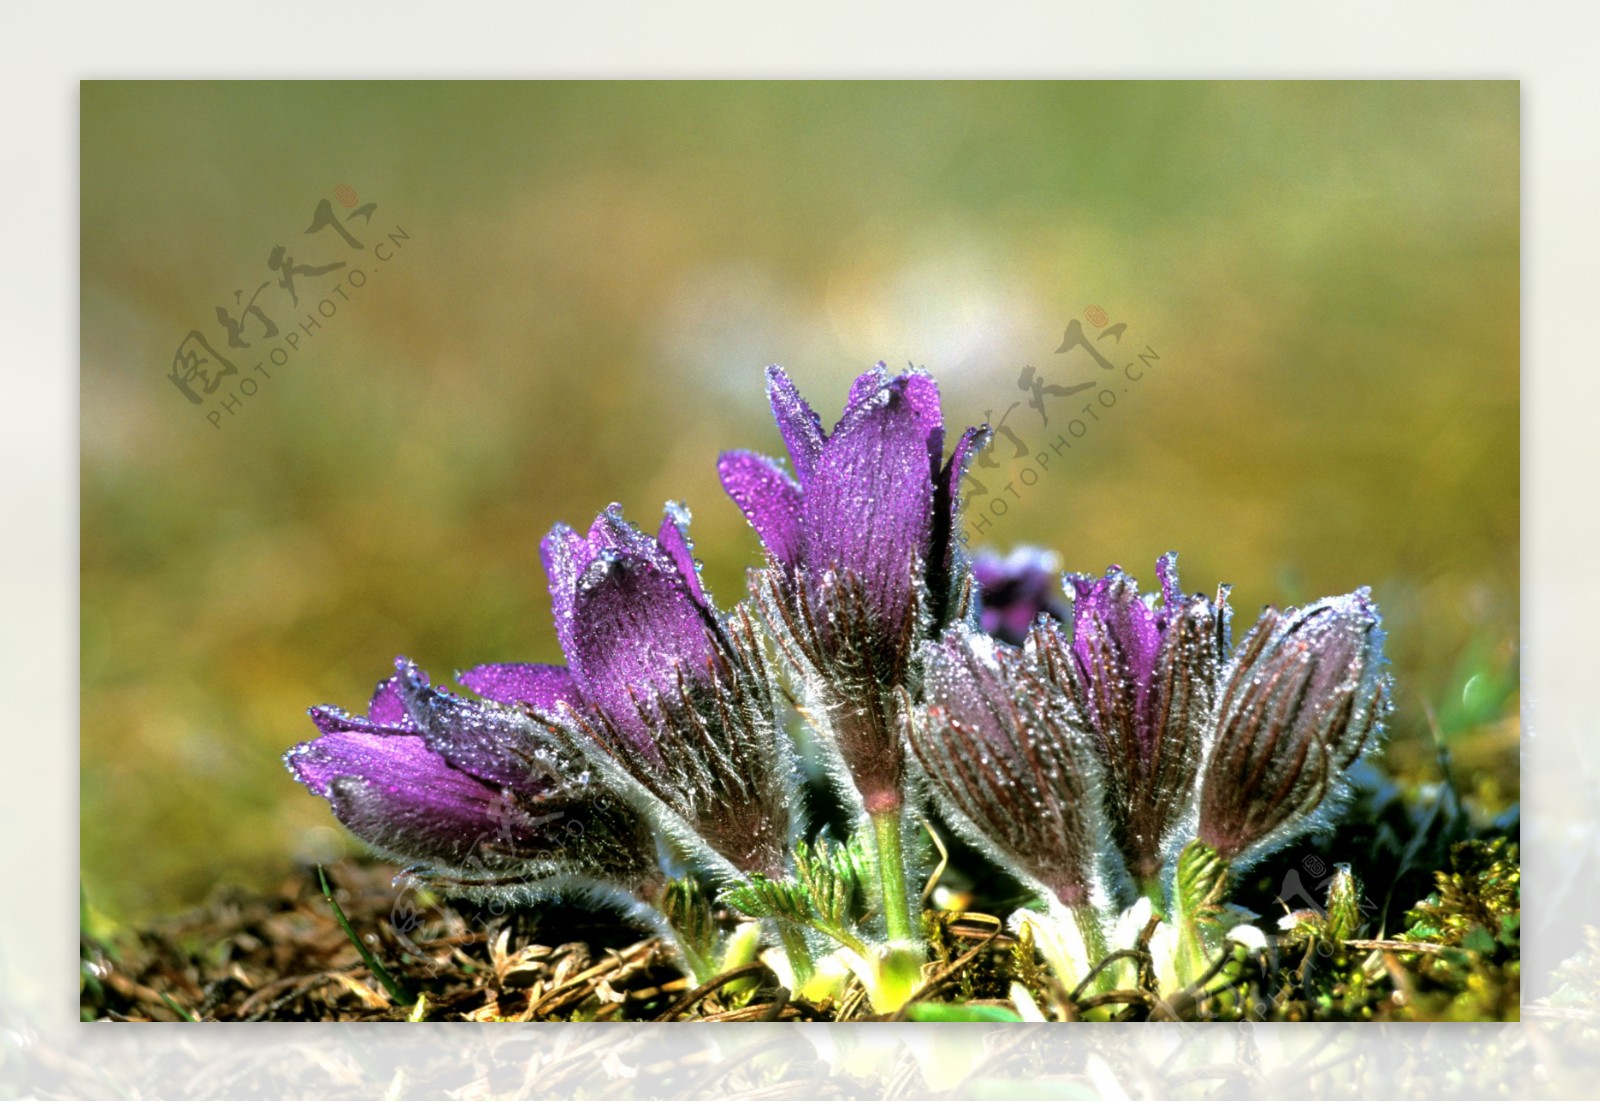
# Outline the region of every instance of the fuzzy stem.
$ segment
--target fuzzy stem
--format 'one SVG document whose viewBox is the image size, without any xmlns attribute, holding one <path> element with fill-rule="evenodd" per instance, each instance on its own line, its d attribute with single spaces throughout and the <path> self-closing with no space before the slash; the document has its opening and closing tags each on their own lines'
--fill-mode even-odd
<svg viewBox="0 0 1600 1102">
<path fill-rule="evenodd" d="M 1110 953 L 1098 915 L 1092 906 L 1086 903 L 1071 908 L 1074 920 L 1084 944 L 1087 968 L 1092 969 L 1103 961 Z M 1100 991 L 1111 989 L 1114 968 L 1108 967 L 1097 975 L 1093 987 Z"/>
<path fill-rule="evenodd" d="M 1153 915 L 1164 920 L 1170 917 L 1170 908 L 1159 876 L 1151 876 L 1140 881 L 1139 886 L 1140 895 L 1150 900 Z"/>
<path fill-rule="evenodd" d="M 919 942 L 920 938 L 913 924 L 908 893 L 902 841 L 902 826 L 900 810 L 896 809 L 871 816 L 875 833 L 878 874 L 882 890 L 889 941 Z"/>
<path fill-rule="evenodd" d="M 776 924 L 797 988 L 803 987 L 811 979 L 815 972 L 815 964 L 804 934 L 800 929 L 790 923 L 779 920 Z"/>
</svg>

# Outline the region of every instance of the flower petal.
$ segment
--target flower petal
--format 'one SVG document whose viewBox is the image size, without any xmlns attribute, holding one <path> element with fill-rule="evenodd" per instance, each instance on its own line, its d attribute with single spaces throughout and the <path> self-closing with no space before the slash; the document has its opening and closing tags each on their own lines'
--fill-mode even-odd
<svg viewBox="0 0 1600 1102">
<path fill-rule="evenodd" d="M 406 859 L 460 865 L 479 851 L 485 840 L 497 837 L 506 818 L 507 803 L 498 790 L 449 765 L 418 736 L 349 732 L 325 736 L 296 746 L 285 755 L 285 762 L 297 778 L 316 794 L 328 800 L 336 816 L 363 841 Z"/>
<path fill-rule="evenodd" d="M 568 654 L 575 637 L 573 618 L 573 603 L 578 579 L 593 559 L 596 552 L 589 541 L 566 525 L 557 523 L 541 543 L 541 559 L 547 576 L 555 630 L 563 652 Z"/>
<path fill-rule="evenodd" d="M 992 552 L 981 552 L 973 558 L 972 571 L 979 588 L 981 600 L 980 623 L 985 632 L 1013 645 L 1022 645 L 1030 628 L 1040 615 L 1048 615 L 1060 621 L 1069 614 L 1057 595 L 1057 583 L 1060 576 L 1059 558 L 1055 553 L 1028 546 L 1019 546 L 1003 558 Z"/>
<path fill-rule="evenodd" d="M 397 677 L 389 677 L 379 684 L 370 702 L 367 717 L 373 724 L 415 731 L 415 727 L 407 713 Z"/>
<path fill-rule="evenodd" d="M 688 528 L 691 518 L 689 510 L 681 504 L 669 502 L 657 538 L 658 543 L 675 564 L 694 597 L 704 606 L 709 607 L 709 602 L 702 587 L 698 568 L 693 556 L 692 542 L 688 534 Z"/>
<path fill-rule="evenodd" d="M 721 454 L 718 463 L 719 476 L 726 491 L 743 512 L 771 557 L 791 570 L 797 563 L 800 552 L 800 536 L 801 490 L 792 478 L 773 460 L 749 451 L 732 451 Z"/>
<path fill-rule="evenodd" d="M 542 711 L 552 711 L 562 702 L 572 703 L 579 699 L 579 689 L 569 670 L 563 666 L 522 663 L 483 664 L 458 674 L 457 678 L 463 686 L 485 699 L 508 705 L 522 705 Z"/>
<path fill-rule="evenodd" d="M 776 364 L 767 368 L 769 398 L 776 421 L 787 446 L 797 477 L 803 485 L 808 480 L 823 446 L 823 435 L 819 418 L 801 396 L 783 369 Z"/>
<path fill-rule="evenodd" d="M 573 673 L 588 698 L 616 725 L 645 747 L 650 746 L 648 717 L 659 698 L 676 699 L 680 692 L 680 675 L 692 683 L 707 678 L 718 654 L 715 624 L 674 567 L 668 570 L 645 558 L 609 550 L 601 552 L 579 580 L 573 603 L 576 631 L 568 655 Z"/>
<path fill-rule="evenodd" d="M 861 580 L 886 632 L 899 630 L 914 608 L 914 564 L 925 564 L 932 530 L 933 479 L 942 450 L 942 429 L 937 388 L 925 375 L 908 374 L 894 378 L 849 406 L 834 435 L 827 440 L 812 478 L 803 483 L 802 516 L 805 566 L 816 575 L 832 570 L 853 574 Z"/>
<path fill-rule="evenodd" d="M 1153 611 L 1142 601 L 1136 581 L 1114 565 L 1101 580 L 1078 575 L 1070 578 L 1076 594 L 1073 621 L 1073 650 L 1077 668 L 1084 679 L 1091 717 L 1102 730 L 1136 725 L 1140 743 L 1148 743 L 1155 735 L 1144 723 L 1147 696 L 1162 638 Z"/>
<path fill-rule="evenodd" d="M 829 438 L 837 434 L 844 425 L 852 409 L 870 402 L 875 394 L 886 386 L 890 379 L 885 362 L 879 361 L 853 381 L 846 400 L 844 412 L 832 431 L 828 434 Z"/>
<path fill-rule="evenodd" d="M 398 659 L 400 690 L 412 719 L 422 733 L 428 747 L 455 768 L 491 784 L 531 794 L 545 792 L 558 781 L 549 747 L 542 747 L 535 728 L 526 716 L 506 710 L 482 705 L 430 688 L 427 677 L 414 664 Z"/>
<path fill-rule="evenodd" d="M 988 442 L 990 434 L 988 427 L 966 429 L 936 479 L 929 552 L 929 587 L 933 605 L 930 611 L 936 626 L 965 613 L 954 607 L 964 585 L 965 557 L 960 538 L 960 484 L 970 463 Z"/>
</svg>

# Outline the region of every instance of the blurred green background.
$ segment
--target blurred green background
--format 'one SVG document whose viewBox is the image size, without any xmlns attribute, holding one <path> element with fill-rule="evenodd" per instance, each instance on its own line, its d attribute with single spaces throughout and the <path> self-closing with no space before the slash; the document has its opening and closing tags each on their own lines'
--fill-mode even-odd
<svg viewBox="0 0 1600 1102">
<path fill-rule="evenodd" d="M 81 854 L 86 892 L 103 911 L 130 918 L 200 900 L 218 884 L 275 880 L 293 859 L 325 859 L 355 847 L 277 758 L 313 732 L 304 709 L 320 702 L 359 707 L 399 653 L 443 676 L 481 660 L 558 660 L 536 544 L 556 520 L 581 525 L 615 499 L 636 522 L 654 522 L 668 497 L 688 503 L 708 585 L 726 605 L 740 596 L 757 544 L 715 480 L 719 448 L 780 448 L 764 403 L 762 365 L 783 362 L 831 425 L 851 377 L 877 359 L 934 371 L 957 428 L 1010 407 L 1025 363 L 1059 386 L 1095 377 L 1087 358 L 1053 354 L 1068 323 L 1096 306 L 1127 327 L 1114 360 L 1151 347 L 1161 359 L 973 543 L 1056 547 L 1068 569 L 1098 571 L 1116 561 L 1149 582 L 1159 553 L 1180 550 L 1186 589 L 1232 583 L 1241 632 L 1259 608 L 1372 585 L 1386 616 L 1400 704 L 1386 763 L 1408 777 L 1438 778 L 1437 741 L 1451 750 L 1457 782 L 1491 809 L 1517 798 L 1519 134 L 1516 83 L 428 84 L 99 82 L 82 85 L 82 567 Z M 345 274 L 298 278 L 299 309 L 274 281 L 256 300 L 281 330 L 270 342 L 247 320 L 248 349 L 230 353 L 214 312 L 279 276 L 266 262 L 278 244 L 308 267 L 342 259 L 369 275 L 267 380 L 249 371 Z M 166 378 L 177 344 L 194 328 L 242 369 L 203 406 L 192 405 Z M 1051 430 L 1024 404 L 1008 420 L 1032 448 L 1046 446 L 1090 395 L 1050 400 Z M 375 211 L 341 224 L 366 247 L 358 254 L 328 229 L 306 234 L 319 201 L 350 217 L 346 186 Z M 247 375 L 258 383 L 214 429 L 204 414 Z M 373 250 L 399 227 L 405 234 L 379 263 Z"/>
</svg>

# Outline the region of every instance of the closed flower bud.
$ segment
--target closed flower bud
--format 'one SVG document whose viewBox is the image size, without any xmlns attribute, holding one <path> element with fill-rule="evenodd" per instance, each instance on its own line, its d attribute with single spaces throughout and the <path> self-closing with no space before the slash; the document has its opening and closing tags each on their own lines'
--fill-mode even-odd
<svg viewBox="0 0 1600 1102">
<path fill-rule="evenodd" d="M 1231 863 L 1244 863 L 1312 828 L 1343 796 L 1347 771 L 1376 744 L 1390 708 L 1390 679 L 1384 671 L 1382 620 L 1366 589 L 1282 613 L 1267 608 L 1232 660 L 1217 707 L 1217 729 L 1203 769 L 1199 805 L 1198 838 Z"/>
<path fill-rule="evenodd" d="M 1046 674 L 1035 651 L 1008 647 L 962 626 L 928 648 L 927 705 L 923 720 L 912 727 L 911 743 L 938 804 L 970 840 L 999 863 L 1061 905 L 1074 909 L 1089 904 L 1099 884 L 1102 827 L 1099 768 L 1069 698 Z"/>
</svg>

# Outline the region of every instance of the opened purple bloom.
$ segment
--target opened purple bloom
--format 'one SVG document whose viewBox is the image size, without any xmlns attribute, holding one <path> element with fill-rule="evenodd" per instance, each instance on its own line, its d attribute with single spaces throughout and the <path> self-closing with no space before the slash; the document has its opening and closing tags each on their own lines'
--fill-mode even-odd
<svg viewBox="0 0 1600 1102">
<path fill-rule="evenodd" d="M 1113 837 L 1134 879 L 1147 887 L 1160 873 L 1173 832 L 1187 808 L 1211 715 L 1218 672 L 1227 652 L 1230 617 L 1224 588 L 1213 602 L 1200 595 L 1185 597 L 1179 588 L 1175 554 L 1167 554 L 1156 565 L 1162 588 L 1161 604 L 1146 601 L 1133 578 L 1113 566 L 1102 579 L 1074 575 L 1073 636 L 1065 683 L 1092 732 L 1105 769 L 1107 810 Z M 1052 629 L 1041 634 L 1059 652 L 1061 636 Z"/>
<path fill-rule="evenodd" d="M 768 368 L 769 398 L 789 453 L 793 475 L 774 460 L 744 450 L 724 454 L 718 464 L 724 487 L 750 520 L 767 552 L 770 565 L 756 584 L 759 597 L 787 658 L 803 677 L 807 708 L 826 732 L 867 809 L 875 814 L 902 806 L 903 758 L 894 693 L 914 685 L 918 643 L 965 615 L 971 602 L 970 577 L 958 540 L 958 486 L 967 465 L 986 438 L 986 430 L 968 429 L 947 462 L 943 455 L 944 430 L 937 385 L 916 369 L 891 377 L 881 363 L 855 380 L 839 423 L 828 433 L 780 367 Z"/>
<path fill-rule="evenodd" d="M 1040 614 L 1063 621 L 1068 613 L 1058 594 L 1060 572 L 1059 557 L 1052 552 L 1029 546 L 1019 546 L 1003 557 L 991 551 L 981 551 L 972 558 L 972 572 L 979 590 L 981 627 L 987 633 L 1013 645 L 1021 645 Z"/>
<path fill-rule="evenodd" d="M 542 543 L 559 640 L 568 660 L 573 694 L 554 709 L 526 701 L 553 722 L 571 742 L 638 795 L 641 806 L 668 834 L 722 872 L 783 874 L 793 813 L 791 767 L 775 725 L 776 704 L 752 625 L 741 615 L 724 621 L 701 588 L 687 534 L 687 511 L 671 505 L 656 538 L 625 522 L 614 505 L 595 521 L 586 536 L 559 524 Z M 537 695 L 558 681 L 548 668 L 495 666 L 469 671 L 464 682 L 484 692 Z"/>
<path fill-rule="evenodd" d="M 1298 610 L 1266 609 L 1233 658 L 1217 708 L 1217 732 L 1203 769 L 1199 802 L 1198 838 L 1227 860 L 1243 863 L 1316 825 L 1318 813 L 1331 809 L 1343 793 L 1346 771 L 1376 743 L 1390 708 L 1390 678 L 1384 671 L 1382 618 L 1364 587 L 1351 594 L 1325 599 Z"/>
<path fill-rule="evenodd" d="M 322 736 L 293 748 L 283 757 L 291 772 L 314 793 L 327 800 L 338 819 L 365 842 L 394 858 L 423 866 L 419 871 L 429 880 L 471 893 L 509 886 L 536 896 L 542 883 L 580 881 L 603 883 L 633 895 L 650 892 L 661 878 L 648 828 L 642 818 L 597 786 L 522 714 L 457 698 L 430 688 L 425 675 L 401 658 L 398 674 L 380 684 L 364 717 L 326 706 L 310 711 Z"/>
</svg>

